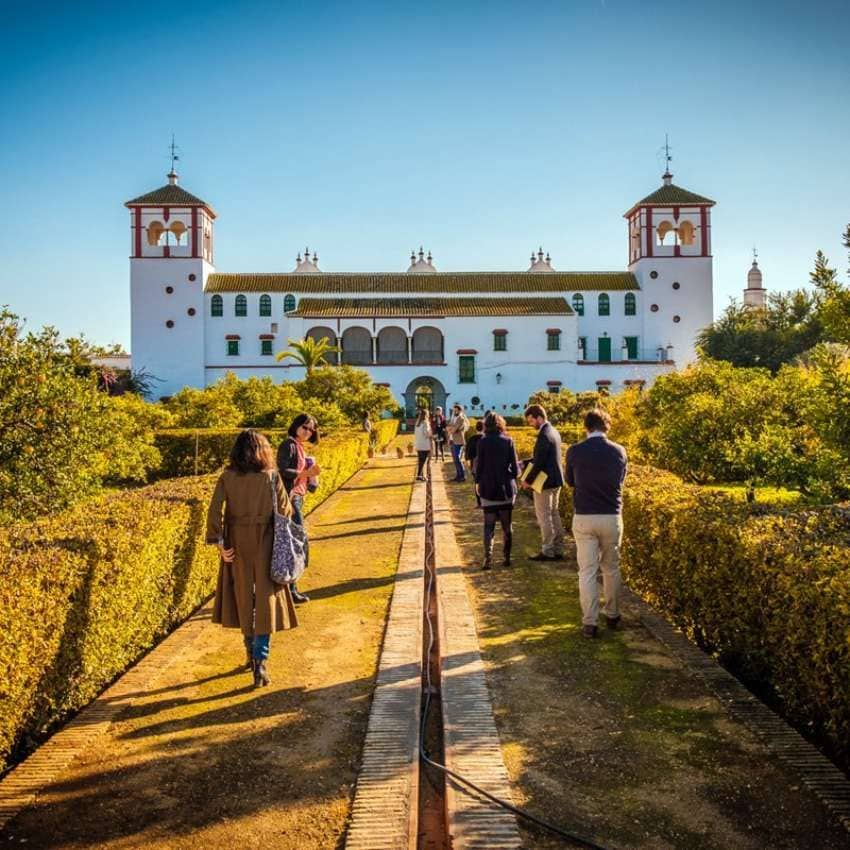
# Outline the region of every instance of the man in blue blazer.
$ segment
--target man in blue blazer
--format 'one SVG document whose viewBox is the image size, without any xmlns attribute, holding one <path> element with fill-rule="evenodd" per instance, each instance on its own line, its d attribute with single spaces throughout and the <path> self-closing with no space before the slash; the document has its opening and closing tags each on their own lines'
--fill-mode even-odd
<svg viewBox="0 0 850 850">
<path fill-rule="evenodd" d="M 627 457 L 624 447 L 609 440 L 607 436 L 611 421 L 607 411 L 596 409 L 586 413 L 584 424 L 588 438 L 569 447 L 566 459 L 566 481 L 574 490 L 574 514 L 572 528 L 576 543 L 579 574 L 579 591 L 582 610 L 582 635 L 588 638 L 596 637 L 599 604 L 597 576 L 601 568 L 605 601 L 605 615 L 608 628 L 615 629 L 619 626 L 621 585 L 619 554 L 623 531 L 622 514 L 622 491 L 627 469 Z"/>
</svg>

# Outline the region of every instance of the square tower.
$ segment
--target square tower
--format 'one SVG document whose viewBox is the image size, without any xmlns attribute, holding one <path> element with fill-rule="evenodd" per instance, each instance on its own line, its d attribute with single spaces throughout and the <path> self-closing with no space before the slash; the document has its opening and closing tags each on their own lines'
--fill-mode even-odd
<svg viewBox="0 0 850 850">
<path fill-rule="evenodd" d="M 628 223 L 629 247 L 629 269 L 636 276 L 642 291 L 642 333 L 645 350 L 656 351 L 658 360 L 674 360 L 681 367 L 696 358 L 695 342 L 699 332 L 713 321 L 713 281 L 711 233 L 711 209 L 715 201 L 672 184 L 672 174 L 665 171 L 660 188 L 635 204 L 624 216 Z"/>
<path fill-rule="evenodd" d="M 168 396 L 185 386 L 203 387 L 205 382 L 204 337 L 204 291 L 208 277 L 213 271 L 213 224 L 215 214 L 210 205 L 178 185 L 178 176 L 172 169 L 165 186 L 126 202 L 131 214 L 131 346 L 134 368 L 144 370 L 158 380 L 154 384 L 155 397 Z"/>
</svg>

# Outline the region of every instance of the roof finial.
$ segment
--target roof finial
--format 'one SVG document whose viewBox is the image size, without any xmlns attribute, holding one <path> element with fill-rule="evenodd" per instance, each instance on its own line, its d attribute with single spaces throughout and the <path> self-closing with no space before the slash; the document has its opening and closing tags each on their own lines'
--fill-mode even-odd
<svg viewBox="0 0 850 850">
<path fill-rule="evenodd" d="M 420 260 L 423 259 L 424 255 L 423 245 L 420 245 L 419 253 L 418 255 Z"/>
<path fill-rule="evenodd" d="M 672 156 L 670 152 L 669 137 L 667 133 L 665 133 L 665 143 L 664 147 L 665 161 L 665 173 L 662 175 L 663 185 L 671 185 L 673 175 L 670 171 L 670 165 L 672 161 Z"/>
<path fill-rule="evenodd" d="M 753 264 L 757 266 L 757 263 L 758 255 L 756 246 L 754 244 L 753 249 Z"/>
<path fill-rule="evenodd" d="M 178 180 L 178 175 L 176 172 L 176 163 L 180 158 L 178 152 L 180 147 L 176 146 L 174 133 L 172 133 L 172 139 L 170 149 L 171 168 L 167 176 L 170 185 L 176 185 Z"/>
</svg>

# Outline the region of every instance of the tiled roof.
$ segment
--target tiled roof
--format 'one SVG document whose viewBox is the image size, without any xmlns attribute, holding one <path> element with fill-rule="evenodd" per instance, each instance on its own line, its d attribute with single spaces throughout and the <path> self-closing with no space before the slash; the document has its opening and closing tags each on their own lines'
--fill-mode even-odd
<svg viewBox="0 0 850 850">
<path fill-rule="evenodd" d="M 426 293 L 514 293 L 589 291 L 602 290 L 613 291 L 640 290 L 635 276 L 628 272 L 564 272 L 542 273 L 514 272 L 455 272 L 428 274 L 378 273 L 326 273 L 314 274 L 272 273 L 213 273 L 208 279 L 205 292 L 279 292 L 335 294 L 386 293 L 403 294 Z"/>
<path fill-rule="evenodd" d="M 630 213 L 637 207 L 650 205 L 655 206 L 712 206 L 716 204 L 713 200 L 689 191 L 675 185 L 664 185 L 632 206 L 626 215 Z"/>
<path fill-rule="evenodd" d="M 524 316 L 539 315 L 572 315 L 572 311 L 564 298 L 518 298 L 504 297 L 498 298 L 361 298 L 338 299 L 304 298 L 300 302 L 296 310 L 286 315 L 297 317 L 324 318 L 354 318 L 397 317 L 401 318 L 432 317 Z"/>
<path fill-rule="evenodd" d="M 212 209 L 206 202 L 190 193 L 178 185 L 167 184 L 153 191 L 126 202 L 124 206 L 147 205 L 169 205 L 190 207 L 196 206 Z"/>
</svg>

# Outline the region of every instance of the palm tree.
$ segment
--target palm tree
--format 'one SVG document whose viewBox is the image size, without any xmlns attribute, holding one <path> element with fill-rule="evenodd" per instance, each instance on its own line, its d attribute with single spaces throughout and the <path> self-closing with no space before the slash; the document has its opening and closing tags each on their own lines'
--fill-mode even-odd
<svg viewBox="0 0 850 850">
<path fill-rule="evenodd" d="M 288 340 L 289 349 L 279 352 L 276 356 L 277 361 L 281 361 L 288 357 L 292 358 L 300 365 L 304 366 L 308 375 L 312 372 L 315 367 L 322 365 L 328 365 L 327 354 L 341 352 L 340 348 L 331 345 L 329 339 L 325 337 L 318 341 L 311 337 L 307 337 L 301 340 Z"/>
</svg>

